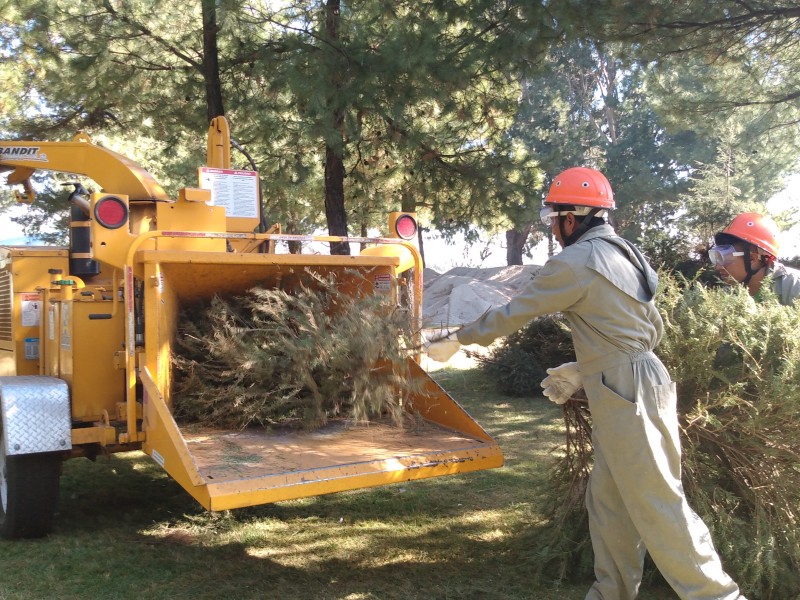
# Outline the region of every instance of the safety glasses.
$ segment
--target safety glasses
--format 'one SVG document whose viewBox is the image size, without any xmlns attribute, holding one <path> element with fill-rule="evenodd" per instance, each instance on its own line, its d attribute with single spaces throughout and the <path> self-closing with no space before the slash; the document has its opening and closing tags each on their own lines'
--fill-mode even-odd
<svg viewBox="0 0 800 600">
<path fill-rule="evenodd" d="M 556 217 L 566 215 L 571 213 L 576 216 L 583 216 L 587 215 L 592 211 L 592 207 L 588 207 L 580 206 L 576 207 L 571 210 L 561 211 L 555 211 L 553 205 L 548 204 L 541 207 L 540 212 L 540 218 L 543 224 L 548 228 L 552 227 L 553 222 Z M 600 210 L 594 215 L 597 217 L 605 217 L 606 211 L 604 210 Z"/>
<path fill-rule="evenodd" d="M 715 266 L 725 266 L 733 264 L 737 257 L 744 256 L 745 252 L 736 250 L 735 246 L 731 245 L 720 245 L 710 248 L 708 252 L 711 263 Z"/>
<path fill-rule="evenodd" d="M 552 205 L 543 205 L 540 211 L 540 217 L 543 224 L 548 228 L 552 227 L 553 221 L 555 217 L 568 214 L 569 211 L 554 211 Z"/>
</svg>

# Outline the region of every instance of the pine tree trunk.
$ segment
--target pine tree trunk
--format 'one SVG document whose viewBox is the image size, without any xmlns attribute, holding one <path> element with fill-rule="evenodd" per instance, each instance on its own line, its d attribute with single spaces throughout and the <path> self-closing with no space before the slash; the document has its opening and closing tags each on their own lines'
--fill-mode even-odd
<svg viewBox="0 0 800 600">
<path fill-rule="evenodd" d="M 344 142 L 341 130 L 344 118 L 343 111 L 338 109 L 333 112 L 334 127 L 338 137 L 336 141 L 338 148 L 333 147 L 330 142 L 326 143 L 326 152 L 324 180 L 325 184 L 325 209 L 329 234 L 333 236 L 347 236 L 347 217 L 344 198 L 344 180 L 345 172 L 342 153 Z M 326 31 L 329 41 L 335 43 L 339 38 L 340 0 L 327 0 L 325 5 Z M 331 255 L 351 255 L 349 243 L 331 243 L 330 251 Z M 331 73 L 331 84 L 333 91 L 340 86 L 335 82 L 341 77 L 336 73 Z"/>
<path fill-rule="evenodd" d="M 333 236 L 347 236 L 347 221 L 344 203 L 344 168 L 342 159 L 332 147 L 326 145 L 325 180 L 325 209 L 329 234 Z M 343 242 L 331 243 L 330 251 L 332 255 L 350 255 L 349 243 Z"/>
<path fill-rule="evenodd" d="M 522 265 L 522 254 L 531 229 L 530 224 L 521 230 L 517 229 L 506 231 L 507 259 L 507 265 Z"/>
<path fill-rule="evenodd" d="M 219 29 L 216 19 L 216 0 L 202 0 L 203 26 L 203 75 L 206 91 L 207 110 L 208 122 L 219 116 L 225 116 L 220 78 L 217 40 Z"/>
<path fill-rule="evenodd" d="M 417 236 L 418 247 L 423 267 L 424 267 L 426 263 L 424 247 L 423 238 L 423 227 L 418 227 Z"/>
</svg>

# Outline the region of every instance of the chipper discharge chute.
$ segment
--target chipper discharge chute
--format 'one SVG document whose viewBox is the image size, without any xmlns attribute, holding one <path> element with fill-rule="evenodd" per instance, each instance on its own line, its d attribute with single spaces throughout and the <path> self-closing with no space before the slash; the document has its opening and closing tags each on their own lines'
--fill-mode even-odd
<svg viewBox="0 0 800 600">
<path fill-rule="evenodd" d="M 423 371 L 414 352 L 398 363 L 374 365 L 376 374 L 386 369 L 402 371 L 407 378 L 392 391 L 410 418 L 403 428 L 379 415 L 366 422 L 334 417 L 314 430 L 279 427 L 222 428 L 176 421 L 174 408 L 182 400 L 174 385 L 174 356 L 182 331 L 179 322 L 182 309 L 221 296 L 241 294 L 254 287 L 291 293 L 311 281 L 335 281 L 338 291 L 353 300 L 377 293 L 408 313 L 408 329 L 419 339 L 422 299 L 422 263 L 413 238 L 414 215 L 393 212 L 387 238 L 348 238 L 282 235 L 279 225 L 261 233 L 256 173 L 229 169 L 227 122 L 216 118 L 209 131 L 209 166 L 199 170 L 201 187 L 181 189 L 173 201 L 146 171 L 126 158 L 96 145 L 82 134 L 70 142 L 0 142 L 0 171 L 10 171 L 9 183 L 23 185 L 27 202 L 35 195 L 29 178 L 36 169 L 65 172 L 90 178 L 102 189 L 91 193 L 77 183 L 72 195 L 69 247 L 0 247 L 0 535 L 7 538 L 40 536 L 50 532 L 57 501 L 60 466 L 63 460 L 139 449 L 145 451 L 206 509 L 221 510 L 501 466 L 504 458 L 498 444 Z M 355 256 L 281 253 L 280 246 L 288 242 L 309 244 L 358 243 L 364 248 Z"/>
</svg>

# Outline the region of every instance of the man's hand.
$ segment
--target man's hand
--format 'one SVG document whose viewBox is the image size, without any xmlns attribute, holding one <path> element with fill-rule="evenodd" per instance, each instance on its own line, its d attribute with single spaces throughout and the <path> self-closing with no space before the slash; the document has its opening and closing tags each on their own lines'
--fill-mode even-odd
<svg viewBox="0 0 800 600">
<path fill-rule="evenodd" d="M 461 345 L 456 336 L 456 330 L 443 329 L 432 334 L 425 340 L 425 348 L 429 358 L 437 362 L 446 362 L 459 350 Z"/>
<path fill-rule="evenodd" d="M 547 369 L 548 376 L 541 383 L 543 390 L 543 395 L 555 403 L 560 405 L 566 403 L 573 394 L 583 387 L 582 380 L 578 366 L 576 362 L 561 364 L 559 367 Z"/>
</svg>

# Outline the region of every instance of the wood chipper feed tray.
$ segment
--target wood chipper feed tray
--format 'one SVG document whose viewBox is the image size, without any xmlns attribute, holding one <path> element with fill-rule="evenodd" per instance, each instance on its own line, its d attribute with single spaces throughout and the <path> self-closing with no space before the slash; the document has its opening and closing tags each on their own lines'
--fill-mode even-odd
<svg viewBox="0 0 800 600">
<path fill-rule="evenodd" d="M 408 460 L 428 463 L 431 455 L 473 447 L 480 441 L 429 422 L 418 424 L 413 428 L 400 428 L 389 422 L 372 422 L 366 425 L 357 425 L 341 420 L 334 420 L 316 431 L 250 429 L 236 432 L 207 429 L 188 428 L 182 432 L 201 476 L 206 480 L 218 483 L 304 472 L 333 471 L 353 465 L 373 465 L 372 470 L 381 470 L 386 461 Z"/>
<path fill-rule="evenodd" d="M 410 358 L 407 365 L 419 391 L 412 394 L 413 418 L 411 426 L 399 427 L 390 421 L 374 419 L 362 425 L 357 421 L 334 418 L 317 430 L 271 428 L 213 429 L 192 424 L 179 424 L 172 418 L 148 369 L 143 370 L 144 418 L 148 425 L 148 436 L 144 449 L 208 510 L 226 510 L 343 491 L 498 467 L 503 463 L 502 451 L 493 439 Z"/>
</svg>

